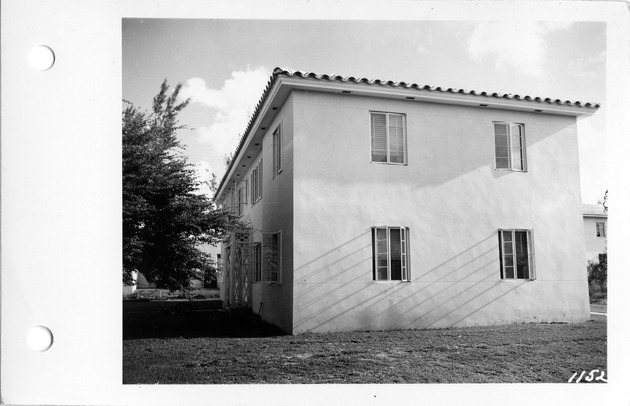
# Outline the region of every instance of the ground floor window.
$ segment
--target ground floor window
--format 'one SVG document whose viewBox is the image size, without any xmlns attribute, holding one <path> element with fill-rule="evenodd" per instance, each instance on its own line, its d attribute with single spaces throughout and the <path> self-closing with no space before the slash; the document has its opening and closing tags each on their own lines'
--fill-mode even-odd
<svg viewBox="0 0 630 406">
<path fill-rule="evenodd" d="M 262 281 L 261 252 L 262 252 L 260 243 L 254 243 L 252 247 L 252 282 L 258 282 Z"/>
<path fill-rule="evenodd" d="M 262 254 L 262 267 L 261 271 L 262 275 L 262 281 L 267 282 L 274 282 L 281 283 L 281 232 L 275 233 L 263 233 Z"/>
<path fill-rule="evenodd" d="M 376 281 L 409 281 L 409 249 L 408 228 L 404 227 L 393 227 L 386 226 L 382 227 L 372 227 L 373 254 L 373 279 Z"/>
<path fill-rule="evenodd" d="M 505 229 L 499 230 L 499 243 L 501 275 L 501 279 L 535 279 L 534 266 L 534 255 L 531 230 Z"/>
</svg>

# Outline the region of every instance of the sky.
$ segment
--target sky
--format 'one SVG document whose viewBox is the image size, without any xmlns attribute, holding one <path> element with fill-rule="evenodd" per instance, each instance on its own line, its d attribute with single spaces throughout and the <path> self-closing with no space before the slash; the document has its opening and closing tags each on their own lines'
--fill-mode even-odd
<svg viewBox="0 0 630 406">
<path fill-rule="evenodd" d="M 147 111 L 164 78 L 172 85 L 183 83 L 181 96 L 192 101 L 180 114 L 179 121 L 189 128 L 179 132 L 180 139 L 187 147 L 189 162 L 197 167 L 199 178 L 207 181 L 213 172 L 220 180 L 226 168 L 223 158 L 234 150 L 275 67 L 326 74 L 408 82 L 424 85 L 459 88 L 469 90 L 517 94 L 603 104 L 598 113 L 578 121 L 581 190 L 583 203 L 598 203 L 607 188 L 606 163 L 606 22 L 528 21 L 425 21 L 196 19 L 123 19 L 122 28 L 123 72 L 123 98 Z"/>
</svg>

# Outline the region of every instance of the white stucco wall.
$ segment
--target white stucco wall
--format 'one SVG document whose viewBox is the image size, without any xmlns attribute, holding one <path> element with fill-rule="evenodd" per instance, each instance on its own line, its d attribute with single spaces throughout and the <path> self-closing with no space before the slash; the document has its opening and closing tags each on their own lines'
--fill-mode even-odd
<svg viewBox="0 0 630 406">
<path fill-rule="evenodd" d="M 278 326 L 286 331 L 291 333 L 292 325 L 293 275 L 291 271 L 293 267 L 293 109 L 291 96 L 280 109 L 274 120 L 267 126 L 261 142 L 262 150 L 258 150 L 257 155 L 238 165 L 246 165 L 240 173 L 242 179 L 249 180 L 254 167 L 263 159 L 263 188 L 262 199 L 251 206 L 251 188 L 248 192 L 248 202 L 243 208 L 242 217 L 245 222 L 250 223 L 253 229 L 253 241 L 262 243 L 262 232 L 281 232 L 281 254 L 282 272 L 281 283 L 256 282 L 252 283 L 250 300 L 252 312 L 260 314 L 262 319 Z M 282 153 L 282 172 L 274 177 L 273 172 L 273 133 L 278 125 L 282 125 L 283 148 Z"/>
<path fill-rule="evenodd" d="M 596 228 L 596 222 L 604 222 L 606 225 L 606 232 L 607 230 L 607 218 L 601 217 L 588 217 L 584 216 L 584 236 L 586 247 L 586 261 L 590 260 L 599 261 L 599 254 L 607 252 L 607 248 L 606 237 L 597 237 Z"/>
<path fill-rule="evenodd" d="M 294 279 L 292 332 L 451 327 L 537 321 L 583 321 L 589 318 L 587 282 L 583 259 L 585 250 L 579 180 L 579 169 L 575 118 L 343 95 L 294 92 L 294 109 Z M 376 282 L 372 280 L 371 226 L 409 226 L 411 282 Z M 370 163 L 370 110 L 406 113 L 408 165 L 400 166 Z M 536 281 L 502 281 L 499 272 L 498 228 L 532 228 L 535 248 Z M 511 121 L 525 123 L 528 171 L 524 173 L 494 171 L 494 146 L 493 121 Z"/>
</svg>

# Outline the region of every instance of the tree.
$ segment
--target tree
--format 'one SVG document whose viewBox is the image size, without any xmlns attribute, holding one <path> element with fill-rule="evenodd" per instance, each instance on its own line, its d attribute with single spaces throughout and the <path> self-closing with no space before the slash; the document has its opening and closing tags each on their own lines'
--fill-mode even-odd
<svg viewBox="0 0 630 406">
<path fill-rule="evenodd" d="M 177 114 L 188 105 L 189 100 L 178 103 L 177 99 L 182 85 L 178 83 L 169 97 L 169 87 L 165 79 L 154 99 L 151 113 L 142 112 L 129 102 L 122 114 L 123 166 L 123 283 L 129 285 L 133 283 L 132 272 L 136 271 L 142 273 L 148 281 L 158 287 L 175 290 L 189 287 L 192 278 L 202 279 L 206 272 L 214 273 L 215 268 L 210 256 L 199 249 L 200 245 L 206 243 L 215 245 L 225 237 L 236 222 L 235 216 L 226 210 L 218 209 L 211 199 L 198 191 L 200 182 L 195 175 L 194 168 L 183 154 L 185 148 L 177 138 L 177 130 L 186 127 L 178 125 Z"/>
<path fill-rule="evenodd" d="M 233 158 L 234 158 L 234 154 L 233 153 L 229 153 L 229 154 L 224 155 L 224 163 L 227 169 L 230 165 Z"/>
<path fill-rule="evenodd" d="M 607 253 L 603 253 L 599 255 L 599 262 L 591 261 L 588 262 L 587 271 L 589 287 L 589 294 L 592 300 L 607 298 Z"/>
</svg>

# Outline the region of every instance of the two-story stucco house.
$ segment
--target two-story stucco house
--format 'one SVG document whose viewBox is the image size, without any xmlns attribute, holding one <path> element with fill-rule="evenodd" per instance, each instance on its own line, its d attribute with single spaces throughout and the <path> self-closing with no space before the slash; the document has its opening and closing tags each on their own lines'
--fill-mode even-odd
<svg viewBox="0 0 630 406">
<path fill-rule="evenodd" d="M 323 75 L 276 69 L 253 115 L 217 192 L 218 201 L 238 212 L 253 229 L 234 233 L 223 245 L 224 287 L 228 306 L 244 306 L 290 333 L 394 329 L 412 329 L 500 324 L 516 322 L 577 322 L 589 319 L 588 289 L 586 280 L 576 121 L 579 116 L 593 114 L 599 106 L 594 104 L 421 86 L 414 84 Z"/>
<path fill-rule="evenodd" d="M 583 207 L 584 234 L 586 247 L 586 259 L 599 262 L 599 255 L 607 252 L 607 212 L 602 204 L 584 204 Z"/>
</svg>

